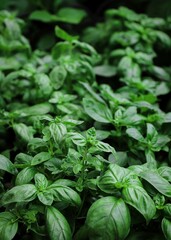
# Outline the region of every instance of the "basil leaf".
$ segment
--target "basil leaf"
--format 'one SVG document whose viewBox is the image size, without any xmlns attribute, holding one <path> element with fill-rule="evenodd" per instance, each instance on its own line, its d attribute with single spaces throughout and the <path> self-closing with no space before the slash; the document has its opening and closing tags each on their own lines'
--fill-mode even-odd
<svg viewBox="0 0 171 240">
<path fill-rule="evenodd" d="M 50 158 L 51 160 L 51 156 L 50 153 L 46 152 L 41 152 L 39 153 L 33 157 L 32 162 L 31 160 L 31 164 L 32 166 L 37 165 L 49 160 Z"/>
<path fill-rule="evenodd" d="M 51 206 L 52 207 L 47 207 L 46 216 L 46 225 L 49 237 L 50 237 L 50 240 L 70 240 L 72 239 L 72 235 L 70 227 L 67 221 L 63 215 L 55 208 Z"/>
<path fill-rule="evenodd" d="M 36 197 L 36 191 L 37 191 L 36 187 L 32 184 L 23 184 L 25 185 L 16 186 L 11 189 L 5 193 L 2 197 L 1 202 L 2 205 L 4 205 L 15 202 L 29 202 L 35 199 Z"/>
<path fill-rule="evenodd" d="M 111 164 L 110 163 L 109 168 L 99 180 L 98 185 L 99 188 L 103 191 L 107 193 L 112 193 L 116 192 L 116 188 L 122 188 L 124 186 L 124 182 L 123 181 L 124 177 L 128 175 L 130 172 L 129 170 L 121 167 L 115 164 Z"/>
<path fill-rule="evenodd" d="M 112 113 L 108 107 L 104 104 L 100 102 L 94 101 L 93 99 L 89 98 L 84 98 L 83 100 L 83 104 L 85 111 L 90 117 L 99 122 L 105 123 L 109 123 L 111 122 L 113 117 L 112 114 Z"/>
<path fill-rule="evenodd" d="M 99 239 L 118 240 L 116 239 L 124 240 L 128 234 L 130 230 L 130 215 L 129 210 L 127 206 L 122 199 L 118 199 L 114 197 L 103 197 L 92 204 L 88 211 L 86 220 L 86 224 L 88 227 L 88 234 L 90 239 Z"/>
<path fill-rule="evenodd" d="M 18 223 L 17 218 L 13 213 L 9 212 L 1 212 L 0 215 L 0 231 L 1 239 L 6 240 L 12 240 L 16 234 L 18 229 Z"/>
<path fill-rule="evenodd" d="M 162 230 L 163 232 L 165 237 L 167 240 L 171 239 L 171 221 L 169 219 L 165 218 L 164 217 L 161 224 Z"/>
<path fill-rule="evenodd" d="M 40 173 L 36 173 L 35 177 L 34 175 L 35 185 L 38 190 L 38 191 L 42 191 L 46 189 L 48 185 L 48 181 L 46 177 L 42 174 Z"/>
<path fill-rule="evenodd" d="M 40 202 L 44 204 L 45 205 L 50 205 L 48 206 L 52 205 L 54 199 L 53 195 L 54 194 L 50 191 L 44 190 L 46 191 L 38 192 L 37 196 Z"/>
<path fill-rule="evenodd" d="M 0 154 L 0 169 L 8 172 L 12 174 L 14 174 L 18 171 L 17 170 L 14 166 L 12 162 L 6 157 Z"/>
<path fill-rule="evenodd" d="M 21 185 L 29 183 L 34 177 L 36 173 L 37 172 L 35 168 L 31 167 L 27 167 L 23 169 L 18 173 L 18 174 L 16 178 L 15 183 L 17 185 Z"/>
<path fill-rule="evenodd" d="M 169 197 L 171 197 L 171 184 L 169 184 L 169 182 L 165 179 L 160 176 L 157 172 L 153 171 L 148 171 L 146 172 L 141 172 L 139 175 L 140 177 L 144 179 L 148 182 L 161 193 L 166 196 Z"/>
<path fill-rule="evenodd" d="M 147 223 L 155 216 L 156 210 L 154 202 L 144 189 L 144 188 L 141 187 L 136 185 L 132 185 L 124 188 L 123 188 L 122 192 L 122 196 L 125 202 L 130 205 L 132 206 L 143 215 L 147 222 Z"/>
<path fill-rule="evenodd" d="M 47 188 L 47 190 L 51 190 L 53 192 L 54 200 L 55 201 L 62 201 L 70 204 L 74 206 L 79 206 L 81 203 L 81 199 L 78 193 L 69 187 L 65 186 L 62 186 L 58 185 L 57 187 L 56 183 L 54 186 L 53 184 L 51 185 Z"/>
</svg>

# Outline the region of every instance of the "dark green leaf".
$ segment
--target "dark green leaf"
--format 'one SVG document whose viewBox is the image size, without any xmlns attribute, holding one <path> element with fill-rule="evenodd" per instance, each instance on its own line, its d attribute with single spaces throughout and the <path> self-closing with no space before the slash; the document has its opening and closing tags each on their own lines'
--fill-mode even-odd
<svg viewBox="0 0 171 240">
<path fill-rule="evenodd" d="M 84 98 L 83 101 L 83 105 L 86 112 L 90 117 L 99 122 L 105 123 L 109 123 L 111 122 L 113 117 L 111 112 L 109 108 L 104 104 L 93 100 L 94 99 L 88 98 Z"/>
<path fill-rule="evenodd" d="M 50 153 L 46 152 L 41 152 L 39 153 L 33 157 L 33 158 L 31 162 L 31 164 L 32 166 L 37 165 L 49 160 L 51 157 Z"/>
<path fill-rule="evenodd" d="M 36 170 L 34 167 L 27 167 L 25 168 L 19 172 L 16 178 L 15 183 L 17 185 L 21 185 L 25 184 L 30 183 L 30 182 L 34 177 L 37 171 Z"/>
<path fill-rule="evenodd" d="M 6 157 L 0 154 L 0 169 L 8 172 L 12 174 L 15 174 L 17 171 L 12 162 Z"/>
<path fill-rule="evenodd" d="M 162 230 L 166 239 L 169 240 L 171 239 L 171 221 L 169 219 L 165 218 L 164 217 L 161 224 Z"/>
<path fill-rule="evenodd" d="M 125 202 L 130 205 L 137 209 L 144 217 L 148 223 L 155 215 L 156 211 L 155 205 L 152 199 L 142 187 L 134 185 L 133 185 L 125 187 L 122 191 L 122 196 Z"/>
<path fill-rule="evenodd" d="M 63 215 L 55 208 L 51 206 L 52 207 L 47 207 L 46 216 L 46 225 L 49 237 L 50 237 L 50 240 L 70 240 L 72 239 L 72 235 L 70 227 L 67 221 Z"/>
<path fill-rule="evenodd" d="M 3 196 L 1 200 L 1 204 L 4 205 L 11 203 L 18 202 L 29 202 L 35 199 L 36 197 L 36 187 L 32 184 L 24 184 L 22 185 L 13 187 L 13 188 L 6 192 Z"/>
<path fill-rule="evenodd" d="M 0 238 L 4 240 L 12 240 L 16 234 L 18 229 L 18 224 L 17 217 L 13 214 L 10 212 L 1 212 L 0 215 L 0 233 L 1 237 Z"/>
<path fill-rule="evenodd" d="M 130 215 L 129 210 L 127 206 L 122 199 L 118 199 L 114 197 L 104 197 L 100 199 L 93 203 L 89 209 L 86 220 L 86 225 L 88 226 L 88 230 L 89 238 L 94 240 L 101 239 L 115 240 L 119 239 L 120 240 L 124 240 L 128 234 L 130 229 Z"/>
</svg>

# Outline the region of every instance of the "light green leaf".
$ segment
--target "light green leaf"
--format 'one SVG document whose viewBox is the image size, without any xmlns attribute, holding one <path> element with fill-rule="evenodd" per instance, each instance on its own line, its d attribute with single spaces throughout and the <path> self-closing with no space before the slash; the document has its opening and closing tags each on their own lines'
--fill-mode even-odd
<svg viewBox="0 0 171 240">
<path fill-rule="evenodd" d="M 79 9 L 67 7 L 68 8 L 61 8 L 57 13 L 58 20 L 64 22 L 73 24 L 77 24 L 81 22 L 86 16 L 87 15 L 85 11 L 81 9 Z"/>
<path fill-rule="evenodd" d="M 74 40 L 77 40 L 79 38 L 76 36 L 72 36 L 58 26 L 56 26 L 55 29 L 55 33 L 57 37 L 61 39 L 66 41 L 71 42 Z"/>
<path fill-rule="evenodd" d="M 62 87 L 62 85 L 63 85 L 67 75 L 67 73 L 64 67 L 62 66 L 56 66 L 50 73 L 50 77 L 51 83 L 54 89 L 56 90 Z"/>
<path fill-rule="evenodd" d="M 36 20 L 48 23 L 49 22 L 51 22 L 55 20 L 55 16 L 44 10 L 35 10 L 37 11 L 33 11 L 29 17 L 29 19 L 34 20 Z"/>
</svg>

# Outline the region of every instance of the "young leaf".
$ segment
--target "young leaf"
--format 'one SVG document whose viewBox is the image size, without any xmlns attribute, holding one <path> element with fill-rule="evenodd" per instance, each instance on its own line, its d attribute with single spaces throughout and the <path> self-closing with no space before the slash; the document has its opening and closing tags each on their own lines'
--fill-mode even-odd
<svg viewBox="0 0 171 240">
<path fill-rule="evenodd" d="M 50 73 L 50 76 L 51 84 L 55 90 L 57 90 L 63 86 L 61 85 L 63 85 L 67 75 L 67 71 L 65 70 L 64 66 L 58 66 L 54 67 Z"/>
<path fill-rule="evenodd" d="M 35 199 L 36 197 L 36 191 L 37 191 L 36 187 L 32 184 L 23 184 L 25 185 L 16 186 L 11 189 L 4 194 L 1 200 L 1 204 L 4 205 L 11 203 L 18 202 L 29 202 Z"/>
<path fill-rule="evenodd" d="M 0 170 L 3 170 L 8 172 L 12 174 L 14 174 L 18 171 L 17 170 L 14 166 L 12 162 L 7 158 L 4 156 L 0 154 Z"/>
<path fill-rule="evenodd" d="M 18 229 L 18 224 L 17 217 L 13 214 L 10 212 L 1 212 L 0 215 L 0 236 L 1 236 L 0 238 L 4 240 L 12 240 L 16 234 Z"/>
<path fill-rule="evenodd" d="M 70 42 L 72 42 L 72 41 L 77 39 L 77 37 L 69 35 L 69 34 L 58 26 L 55 27 L 55 32 L 56 36 L 62 39 L 63 40 Z"/>
<path fill-rule="evenodd" d="M 47 207 L 46 216 L 46 225 L 49 237 L 50 237 L 50 240 L 70 240 L 72 239 L 72 235 L 70 227 L 67 221 L 63 215 L 55 208 L 51 206 L 52 207 Z"/>
<path fill-rule="evenodd" d="M 38 192 L 37 196 L 40 202 L 44 204 L 44 205 L 48 205 L 48 206 L 52 205 L 53 201 L 54 201 L 53 192 L 45 190 L 46 191 L 40 192 Z"/>
<path fill-rule="evenodd" d="M 38 191 L 42 191 L 46 189 L 48 185 L 48 181 L 46 177 L 44 177 L 46 176 L 40 173 L 36 173 L 35 177 L 34 175 L 35 185 L 38 190 Z"/>
<path fill-rule="evenodd" d="M 98 186 L 101 190 L 107 193 L 112 193 L 116 191 L 116 186 L 118 189 L 118 187 L 122 188 L 124 183 L 123 182 L 124 177 L 128 175 L 130 172 L 129 170 L 121 167 L 115 164 L 110 164 L 109 166 L 109 170 L 107 170 L 103 176 L 99 179 Z"/>
<path fill-rule="evenodd" d="M 86 221 L 86 225 L 88 226 L 88 230 L 89 238 L 94 240 L 101 239 L 115 240 L 119 239 L 120 240 L 124 240 L 128 234 L 130 229 L 130 215 L 129 210 L 127 206 L 122 199 L 118 199 L 114 197 L 103 197 L 92 204 L 88 211 Z"/>
<path fill-rule="evenodd" d="M 155 204 L 154 203 L 150 196 L 147 193 L 142 187 L 138 186 L 130 185 L 132 186 L 126 186 L 122 191 L 122 196 L 125 202 L 130 205 L 137 209 L 144 217 L 148 223 L 152 218 L 153 218 L 156 212 Z"/>
</svg>

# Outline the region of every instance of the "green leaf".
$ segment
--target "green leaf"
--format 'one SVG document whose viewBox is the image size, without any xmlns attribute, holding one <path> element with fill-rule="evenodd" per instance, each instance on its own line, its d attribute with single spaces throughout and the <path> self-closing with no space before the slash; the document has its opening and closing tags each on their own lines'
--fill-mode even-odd
<svg viewBox="0 0 171 240">
<path fill-rule="evenodd" d="M 72 235 L 70 227 L 67 221 L 63 215 L 55 208 L 51 206 L 52 207 L 47 207 L 46 216 L 46 225 L 49 237 L 50 237 L 50 240 L 70 240 L 72 239 Z"/>
<path fill-rule="evenodd" d="M 141 172 L 139 175 L 139 176 L 144 179 L 148 182 L 161 193 L 166 196 L 169 197 L 171 197 L 171 185 L 167 180 L 162 177 L 155 171 L 149 171 L 151 170 L 145 172 Z"/>
<path fill-rule="evenodd" d="M 39 104 L 38 104 L 28 107 L 18 110 L 14 111 L 14 114 L 18 114 L 21 117 L 26 117 L 30 116 L 43 115 L 49 113 L 52 109 L 52 105 L 48 103 L 41 103 Z"/>
<path fill-rule="evenodd" d="M 116 152 L 114 148 L 107 143 L 105 143 L 100 141 L 99 140 L 95 146 L 95 149 L 96 147 L 99 151 L 106 152 L 110 152 L 114 154 L 112 155 L 116 155 Z"/>
<path fill-rule="evenodd" d="M 40 192 L 38 192 L 37 196 L 40 202 L 44 204 L 44 205 L 48 205 L 48 206 L 52 205 L 53 201 L 54 201 L 53 192 L 45 190 L 46 191 Z"/>
<path fill-rule="evenodd" d="M 122 196 L 125 202 L 133 207 L 143 215 L 147 222 L 149 222 L 154 216 L 156 212 L 155 204 L 154 203 L 150 196 L 147 193 L 142 187 L 138 186 L 131 185 L 126 187 L 122 190 Z"/>
<path fill-rule="evenodd" d="M 104 77 L 110 77 L 115 76 L 117 72 L 116 67 L 108 65 L 102 65 L 94 67 L 94 71 L 96 75 Z"/>
<path fill-rule="evenodd" d="M 155 76 L 160 79 L 166 81 L 170 81 L 170 77 L 169 73 L 165 70 L 163 70 L 165 69 L 158 66 L 153 66 L 155 65 L 151 66 L 150 71 Z"/>
<path fill-rule="evenodd" d="M 86 140 L 81 134 L 73 132 L 71 132 L 70 134 L 69 132 L 70 139 L 71 137 L 72 142 L 78 146 L 85 146 L 86 144 Z"/>
<path fill-rule="evenodd" d="M 155 144 L 157 140 L 158 136 L 158 133 L 153 125 L 149 123 L 147 123 L 147 138 L 145 138 L 153 144 Z"/>
<path fill-rule="evenodd" d="M 162 230 L 166 239 L 169 240 L 171 239 L 171 221 L 169 219 L 165 218 L 164 217 L 161 224 Z"/>
<path fill-rule="evenodd" d="M 77 40 L 79 38 L 76 36 L 72 36 L 58 26 L 56 26 L 55 29 L 55 33 L 57 37 L 61 39 L 66 41 L 71 42 L 74 40 Z"/>
<path fill-rule="evenodd" d="M 49 127 L 49 130 L 53 139 L 55 143 L 59 143 L 62 142 L 62 141 L 64 138 L 67 132 L 67 129 L 65 125 L 61 123 L 51 123 Z"/>
<path fill-rule="evenodd" d="M 27 167 L 23 169 L 18 173 L 18 174 L 16 178 L 15 183 L 17 185 L 21 185 L 29 183 L 34 177 L 37 171 L 34 167 Z"/>
<path fill-rule="evenodd" d="M 83 100 L 83 104 L 85 111 L 90 117 L 99 122 L 105 123 L 109 123 L 111 122 L 113 117 L 112 114 L 112 113 L 108 107 L 104 104 L 96 101 L 91 98 L 84 98 Z"/>
<path fill-rule="evenodd" d="M 1 236 L 0 238 L 4 240 L 12 240 L 16 234 L 18 229 L 18 224 L 17 217 L 13 214 L 10 212 L 1 212 L 0 215 L 0 236 Z"/>
<path fill-rule="evenodd" d="M 145 143 L 145 140 L 141 133 L 135 128 L 128 128 L 126 131 L 127 134 L 132 138 L 138 141 L 143 143 L 144 141 Z"/>
<path fill-rule="evenodd" d="M 68 203 L 74 206 L 80 206 L 81 202 L 81 199 L 77 192 L 72 189 L 69 187 L 63 185 L 63 186 L 58 185 L 57 187 L 56 183 L 54 186 L 53 184 L 47 188 L 47 190 L 51 190 L 51 191 L 53 190 L 54 201 L 60 201 Z"/>
<path fill-rule="evenodd" d="M 37 165 L 49 160 L 50 158 L 51 160 L 51 156 L 50 153 L 46 152 L 41 152 L 39 153 L 33 157 L 32 162 L 31 160 L 31 164 L 32 166 Z"/>
<path fill-rule="evenodd" d="M 81 22 L 86 16 L 87 15 L 85 11 L 81 9 L 79 9 L 67 7 L 68 8 L 61 8 L 57 13 L 58 20 L 64 22 L 73 24 L 77 24 Z"/>
<path fill-rule="evenodd" d="M 38 190 L 38 191 L 42 191 L 46 189 L 48 186 L 48 181 L 46 177 L 44 177 L 46 176 L 40 173 L 36 173 L 35 177 L 34 175 L 35 185 Z"/>
<path fill-rule="evenodd" d="M 1 200 L 1 204 L 4 205 L 11 203 L 18 202 L 29 202 L 35 199 L 36 197 L 36 191 L 37 191 L 36 187 L 32 184 L 23 184 L 25 185 L 16 186 L 11 189 L 4 194 Z"/>
<path fill-rule="evenodd" d="M 123 181 L 126 175 L 127 176 L 130 172 L 130 170 L 123 168 L 115 164 L 111 164 L 110 163 L 109 168 L 99 180 L 98 185 L 99 188 L 103 191 L 107 193 L 114 193 L 116 190 L 116 188 L 122 188 L 124 186 L 124 182 Z"/>
<path fill-rule="evenodd" d="M 163 166 L 163 167 L 158 168 L 158 172 L 162 178 L 166 179 L 167 181 L 171 182 L 171 167 L 167 166 Z"/>
<path fill-rule="evenodd" d="M 30 14 L 29 19 L 34 20 L 36 20 L 41 21 L 46 23 L 51 22 L 55 20 L 55 16 L 44 10 L 38 10 L 34 11 Z"/>
<path fill-rule="evenodd" d="M 88 230 L 89 238 L 95 240 L 99 239 L 118 240 L 124 240 L 128 234 L 130 230 L 130 223 L 131 223 L 129 210 L 127 206 L 122 199 L 118 199 L 114 197 L 103 197 L 92 204 L 88 211 L 86 221 L 86 225 L 88 226 Z"/>
<path fill-rule="evenodd" d="M 167 219 L 171 219 L 171 204 L 169 203 L 165 205 L 163 211 L 164 209 L 164 215 Z"/>
<path fill-rule="evenodd" d="M 14 174 L 18 171 L 17 170 L 14 166 L 12 162 L 7 158 L 4 156 L 0 154 L 0 169 L 8 172 L 12 174 Z"/>
<path fill-rule="evenodd" d="M 52 71 L 50 73 L 50 77 L 51 83 L 54 89 L 57 90 L 63 86 L 61 85 L 63 85 L 67 75 L 67 73 L 64 67 L 62 66 L 57 66 L 55 67 L 54 67 Z"/>
<path fill-rule="evenodd" d="M 13 124 L 13 128 L 15 132 L 23 141 L 28 142 L 33 139 L 33 135 L 34 131 L 32 127 L 30 125 L 30 127 L 22 123 L 15 123 L 17 124 Z"/>
<path fill-rule="evenodd" d="M 162 44 L 164 47 L 164 45 L 169 48 L 171 45 L 171 40 L 169 36 L 165 33 L 161 31 L 155 31 L 156 34 L 158 39 Z"/>
</svg>

